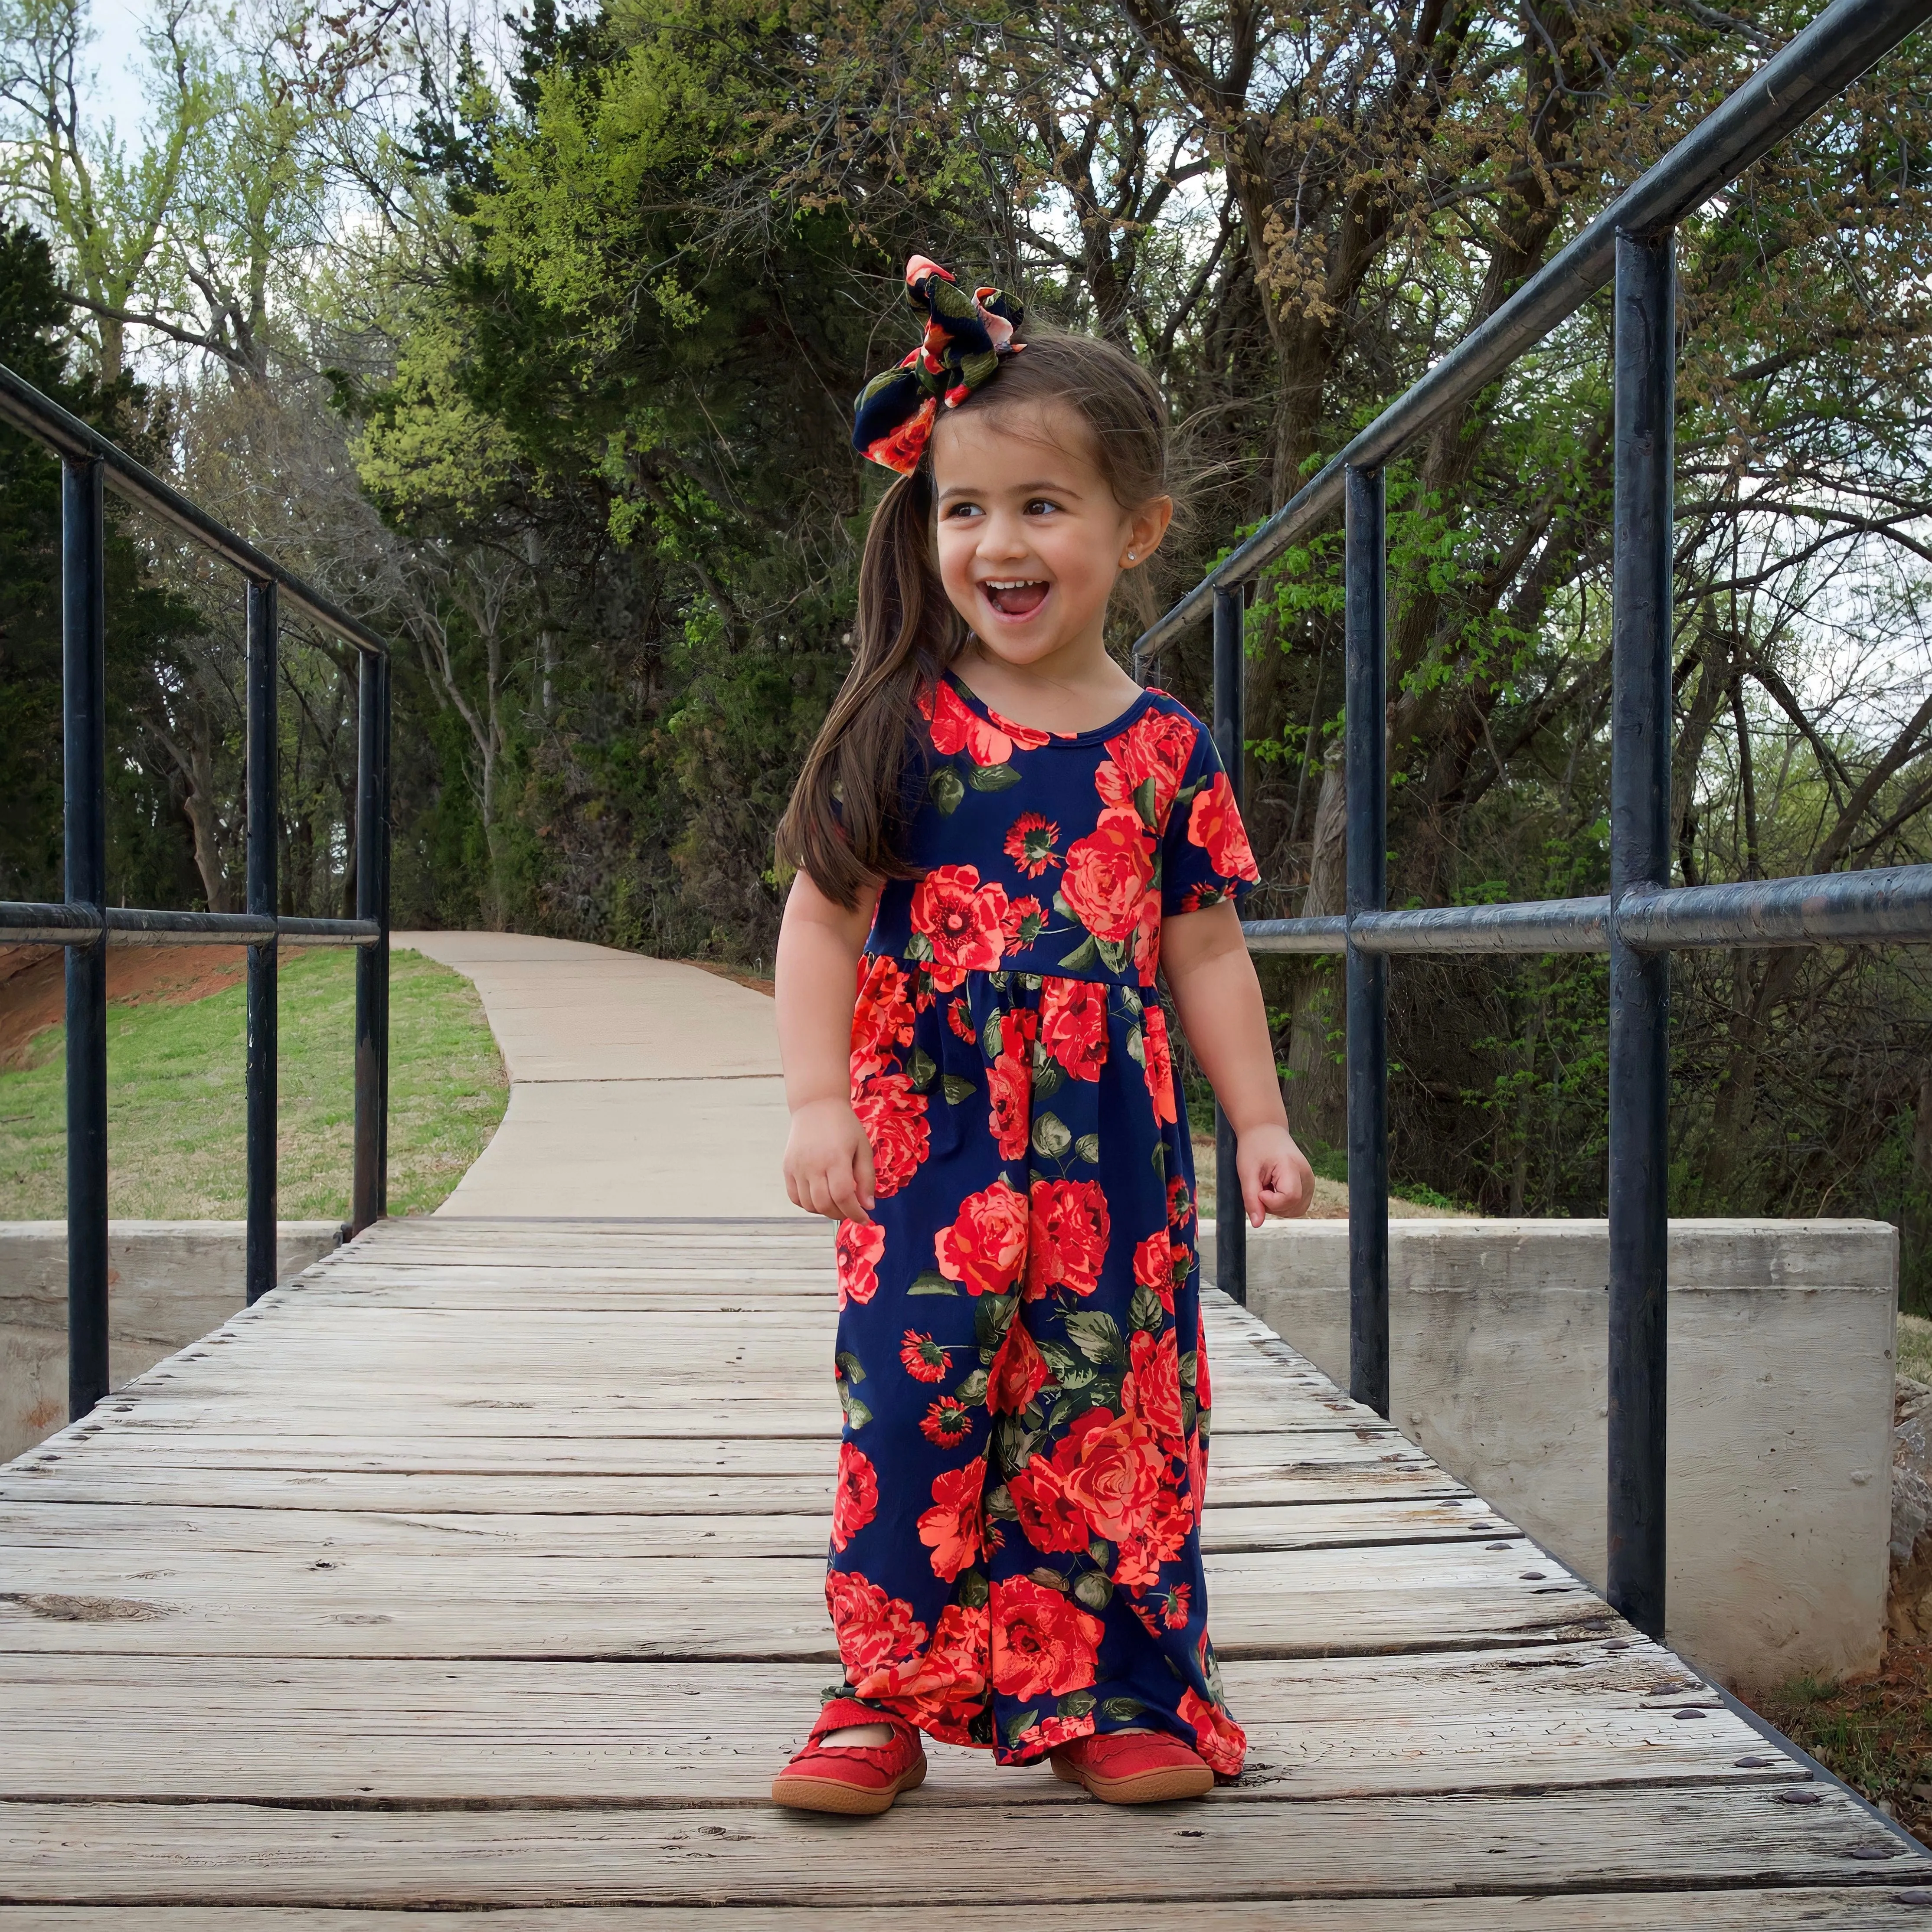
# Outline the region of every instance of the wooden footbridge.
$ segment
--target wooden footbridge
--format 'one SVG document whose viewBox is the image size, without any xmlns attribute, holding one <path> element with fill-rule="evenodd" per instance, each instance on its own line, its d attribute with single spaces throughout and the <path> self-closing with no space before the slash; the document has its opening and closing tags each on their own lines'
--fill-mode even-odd
<svg viewBox="0 0 1932 1932">
<path fill-rule="evenodd" d="M 838 1672 L 820 1590 L 839 1414 L 827 1365 L 835 1319 L 826 1232 L 802 1222 L 435 1220 L 383 1223 L 133 1384 L 0 1477 L 0 1932 L 76 1932 L 98 1926 L 374 1932 L 412 1912 L 492 1928 L 718 1927 L 719 1932 L 882 1932 L 919 1910 L 967 1912 L 978 1928 L 1201 1926 L 1205 1932 L 1475 1932 L 1475 1928 L 1932 1928 L 1932 1857 L 1758 1731 L 1494 1513 L 1221 1294 L 1208 1296 L 1217 1425 L 1205 1530 L 1217 1645 L 1252 1754 L 1243 1779 L 1197 1805 L 1126 1811 L 1092 1804 L 1048 1774 L 939 1746 L 928 1784 L 880 1820 L 854 1822 L 776 1811 L 766 1787 Z"/>
</svg>

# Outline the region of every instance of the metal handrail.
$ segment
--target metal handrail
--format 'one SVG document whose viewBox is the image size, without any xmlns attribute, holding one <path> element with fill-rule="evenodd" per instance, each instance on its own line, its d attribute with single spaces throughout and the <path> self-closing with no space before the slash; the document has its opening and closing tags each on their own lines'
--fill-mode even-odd
<svg viewBox="0 0 1932 1932">
<path fill-rule="evenodd" d="M 1610 956 L 1608 1582 L 1610 1603 L 1650 1635 L 1664 1635 L 1668 956 L 1677 949 L 1932 941 L 1932 866 L 1672 888 L 1670 832 L 1676 226 L 1932 16 L 1932 0 L 1837 0 L 1712 113 L 1144 632 L 1134 647 L 1136 674 L 1189 622 L 1212 606 L 1214 651 L 1214 735 L 1239 800 L 1244 788 L 1244 610 L 1254 580 L 1305 533 L 1342 511 L 1347 842 L 1346 914 L 1244 923 L 1251 951 L 1343 955 L 1346 966 L 1351 1394 L 1386 1417 L 1390 1412 L 1386 961 L 1391 954 L 1607 952 Z M 1610 891 L 1593 898 L 1388 910 L 1385 465 L 1408 442 L 1474 398 L 1614 276 L 1616 287 Z M 1217 1105 L 1216 1286 L 1245 1300 L 1246 1233 L 1231 1126 Z"/>
<path fill-rule="evenodd" d="M 124 499 L 152 512 L 254 582 L 275 584 L 280 598 L 362 651 L 385 655 L 388 648 L 383 638 L 215 519 L 106 437 L 0 364 L 0 419 L 32 437 L 68 462 L 99 462 L 106 483 Z"/>
<path fill-rule="evenodd" d="M 110 1391 L 106 947 L 112 940 L 248 946 L 246 1069 L 248 1199 L 244 1292 L 251 1305 L 274 1284 L 279 947 L 345 944 L 357 950 L 352 1227 L 358 1232 L 386 1211 L 388 1034 L 390 658 L 383 640 L 13 372 L 0 366 L 0 418 L 54 453 L 62 464 L 63 767 L 65 900 L 58 904 L 0 902 L 0 940 L 65 947 L 69 1412 L 76 1420 Z M 242 573 L 246 584 L 246 911 L 201 912 L 106 906 L 104 488 L 110 486 Z M 278 682 L 280 607 L 283 599 L 358 648 L 356 916 L 350 920 L 278 916 Z"/>
<path fill-rule="evenodd" d="M 1190 622 L 1204 614 L 1215 592 L 1248 585 L 1295 543 L 1340 508 L 1348 470 L 1378 470 L 1406 443 L 1474 397 L 1612 278 L 1617 233 L 1648 234 L 1672 226 L 1720 190 L 1932 16 L 1932 0 L 1837 0 L 1612 203 L 1502 305 L 1364 429 L 1289 500 L 1144 632 L 1133 646 L 1136 666 L 1143 667 Z"/>
</svg>

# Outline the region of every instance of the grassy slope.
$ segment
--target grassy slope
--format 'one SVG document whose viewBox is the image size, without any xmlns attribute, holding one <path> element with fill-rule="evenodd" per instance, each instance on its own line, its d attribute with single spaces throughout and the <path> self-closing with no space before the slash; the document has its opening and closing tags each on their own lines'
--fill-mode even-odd
<svg viewBox="0 0 1932 1932">
<path fill-rule="evenodd" d="M 240 1219 L 245 1211 L 244 1066 L 245 988 L 237 986 L 190 1004 L 117 1004 L 109 1009 L 110 1212 L 134 1219 Z M 460 975 L 410 952 L 392 956 L 388 1209 L 395 1215 L 428 1211 L 446 1197 L 494 1132 L 506 1106 L 507 1079 L 472 986 Z M 279 1210 L 283 1219 L 340 1218 L 348 1213 L 352 1118 L 353 957 L 332 949 L 285 954 L 280 976 Z M 64 1033 L 58 1028 L 42 1036 L 34 1065 L 0 1076 L 0 1219 L 57 1219 L 64 1214 Z"/>
</svg>

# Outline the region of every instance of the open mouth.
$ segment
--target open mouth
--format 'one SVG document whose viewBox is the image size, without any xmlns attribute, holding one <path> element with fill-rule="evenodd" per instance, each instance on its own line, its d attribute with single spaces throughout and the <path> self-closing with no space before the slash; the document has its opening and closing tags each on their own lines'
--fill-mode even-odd
<svg viewBox="0 0 1932 1932">
<path fill-rule="evenodd" d="M 982 580 L 980 586 L 989 602 L 1004 616 L 1023 618 L 1035 613 L 1043 602 L 1050 587 L 1046 581 L 1035 580 Z"/>
</svg>

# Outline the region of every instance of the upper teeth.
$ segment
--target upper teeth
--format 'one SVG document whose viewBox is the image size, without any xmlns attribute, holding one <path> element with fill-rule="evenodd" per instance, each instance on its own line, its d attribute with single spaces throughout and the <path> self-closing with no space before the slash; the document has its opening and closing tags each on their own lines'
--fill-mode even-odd
<svg viewBox="0 0 1932 1932">
<path fill-rule="evenodd" d="M 988 580 L 985 587 L 995 590 L 1006 590 L 1033 587 L 1038 580 Z"/>
</svg>

